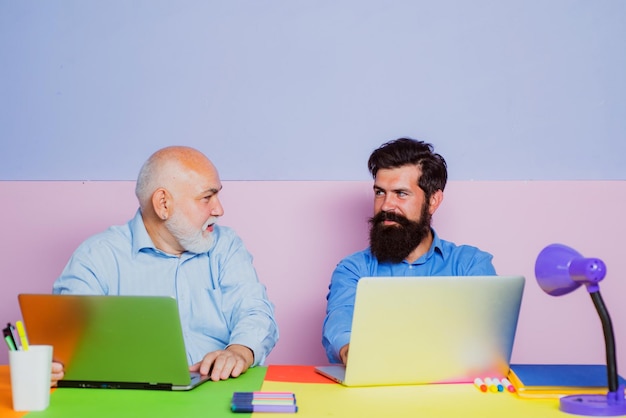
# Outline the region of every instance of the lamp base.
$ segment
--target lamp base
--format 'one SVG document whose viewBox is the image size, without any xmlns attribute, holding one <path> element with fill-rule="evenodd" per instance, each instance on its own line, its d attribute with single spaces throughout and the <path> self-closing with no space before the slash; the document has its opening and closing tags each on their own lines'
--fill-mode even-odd
<svg viewBox="0 0 626 418">
<path fill-rule="evenodd" d="M 619 385 L 617 392 L 609 392 L 607 395 L 593 394 L 571 395 L 560 398 L 560 410 L 567 413 L 579 415 L 592 416 L 613 416 L 626 415 L 626 399 L 624 396 L 624 385 Z"/>
</svg>

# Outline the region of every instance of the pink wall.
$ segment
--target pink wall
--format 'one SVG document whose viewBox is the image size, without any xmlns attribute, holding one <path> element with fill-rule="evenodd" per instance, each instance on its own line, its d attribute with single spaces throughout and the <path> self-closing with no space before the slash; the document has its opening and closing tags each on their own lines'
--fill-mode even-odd
<svg viewBox="0 0 626 418">
<path fill-rule="evenodd" d="M 495 266 L 500 274 L 524 274 L 527 281 L 513 357 L 514 362 L 559 362 L 588 363 L 605 361 L 601 326 L 587 293 L 583 288 L 560 299 L 546 295 L 536 286 L 533 273 L 535 257 L 546 244 L 560 242 L 574 247 L 584 255 L 602 258 L 608 265 L 608 275 L 600 287 L 611 314 L 617 338 L 618 362 L 626 365 L 626 305 L 618 299 L 626 294 L 626 270 L 621 241 L 626 234 L 626 224 L 621 220 L 626 211 L 626 182 L 597 181 L 577 182 L 487 182 L 460 181 L 449 183 L 443 204 L 435 216 L 435 226 L 442 237 L 460 243 L 470 243 L 493 253 Z M 224 182 L 222 198 L 226 213 L 221 224 L 235 227 L 255 258 L 256 268 L 274 303 L 282 337 L 267 362 L 276 364 L 316 364 L 325 362 L 320 337 L 328 282 L 334 266 L 343 256 L 367 246 L 367 219 L 371 211 L 371 182 L 280 181 Z M 134 182 L 0 182 L 0 214 L 6 223 L 0 239 L 0 321 L 14 321 L 20 318 L 16 295 L 23 292 L 49 292 L 52 284 L 76 246 L 87 237 L 112 225 L 126 222 L 135 212 Z M 6 349 L 0 351 L 0 363 L 7 363 Z"/>
</svg>

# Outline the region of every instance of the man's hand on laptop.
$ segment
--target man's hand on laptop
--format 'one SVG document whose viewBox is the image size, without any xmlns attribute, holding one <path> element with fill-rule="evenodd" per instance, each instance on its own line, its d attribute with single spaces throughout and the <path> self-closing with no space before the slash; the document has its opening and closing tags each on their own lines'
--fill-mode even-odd
<svg viewBox="0 0 626 418">
<path fill-rule="evenodd" d="M 56 387 L 58 383 L 59 380 L 63 378 L 64 374 L 64 368 L 62 364 L 57 362 L 52 361 L 51 376 L 51 381 L 50 386 L 52 387 Z"/>
<path fill-rule="evenodd" d="M 342 347 L 341 348 L 339 352 L 339 356 L 343 364 L 345 365 L 347 362 L 349 348 L 349 344 L 347 344 Z"/>
<path fill-rule="evenodd" d="M 228 379 L 230 377 L 237 377 L 243 373 L 253 364 L 254 358 L 252 350 L 242 345 L 235 344 L 229 346 L 224 350 L 219 350 L 206 354 L 202 361 L 191 366 L 189 371 L 198 372 L 203 375 L 210 375 L 211 380 L 216 381 Z"/>
</svg>

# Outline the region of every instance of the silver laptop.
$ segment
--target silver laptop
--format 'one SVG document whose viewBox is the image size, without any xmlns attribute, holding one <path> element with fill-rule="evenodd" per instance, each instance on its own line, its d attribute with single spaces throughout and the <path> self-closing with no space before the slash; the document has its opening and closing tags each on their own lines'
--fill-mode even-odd
<svg viewBox="0 0 626 418">
<path fill-rule="evenodd" d="M 34 294 L 20 294 L 18 298 L 26 331 L 30 344 L 49 344 L 53 346 L 53 358 L 64 365 L 64 378 L 58 383 L 59 387 L 140 389 L 175 390 L 188 390 L 206 381 L 209 377 L 190 372 L 182 332 L 176 300 L 169 297 L 143 296 L 101 296 Z"/>
<path fill-rule="evenodd" d="M 315 371 L 347 386 L 365 386 L 472 382 L 477 377 L 505 377 L 508 371 L 519 314 L 525 280 L 523 276 L 440 276 L 436 277 L 364 277 L 358 281 L 347 365 L 319 366 Z"/>
</svg>

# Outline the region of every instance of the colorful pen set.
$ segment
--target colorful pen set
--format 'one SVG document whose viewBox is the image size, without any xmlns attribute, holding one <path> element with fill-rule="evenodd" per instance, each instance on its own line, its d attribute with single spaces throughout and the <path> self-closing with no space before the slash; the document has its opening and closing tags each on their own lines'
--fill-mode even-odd
<svg viewBox="0 0 626 418">
<path fill-rule="evenodd" d="M 496 393 L 507 391 L 511 393 L 515 392 L 515 388 L 506 378 L 500 379 L 487 377 L 483 379 L 477 377 L 474 381 L 474 385 L 482 392 L 491 392 Z"/>
<path fill-rule="evenodd" d="M 22 321 L 16 321 L 16 326 L 14 326 L 10 323 L 7 323 L 7 325 L 3 330 L 3 336 L 6 343 L 10 351 L 24 350 L 25 351 L 29 349 L 29 345 L 25 330 Z"/>
<path fill-rule="evenodd" d="M 234 412 L 248 413 L 255 412 L 277 412 L 294 413 L 298 410 L 296 403 L 295 394 L 291 392 L 265 392 L 258 391 L 254 392 L 234 392 L 230 409 Z"/>
</svg>

